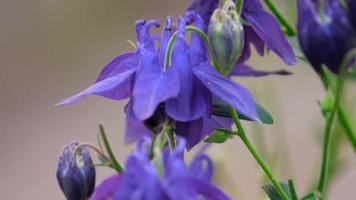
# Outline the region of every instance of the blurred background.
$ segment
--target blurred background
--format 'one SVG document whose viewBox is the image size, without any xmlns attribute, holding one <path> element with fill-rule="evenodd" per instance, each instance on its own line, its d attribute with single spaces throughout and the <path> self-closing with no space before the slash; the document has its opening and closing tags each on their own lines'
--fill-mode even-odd
<svg viewBox="0 0 356 200">
<path fill-rule="evenodd" d="M 62 107 L 53 106 L 56 102 L 77 92 L 91 84 L 103 66 L 117 55 L 132 48 L 125 40 L 135 40 L 133 25 L 137 19 L 156 19 L 163 21 L 167 15 L 180 16 L 191 0 L 59 0 L 1 0 L 0 5 L 0 158 L 0 189 L 1 199 L 32 199 L 36 200 L 49 199 L 64 199 L 55 177 L 58 156 L 63 146 L 74 139 L 95 143 L 99 123 L 104 124 L 119 159 L 122 163 L 134 146 L 123 144 L 124 123 L 123 108 L 125 101 L 117 102 L 98 97 L 90 97 L 74 105 Z M 247 86 L 258 101 L 266 107 L 274 117 L 275 122 L 272 126 L 246 122 L 247 132 L 253 139 L 259 150 L 281 180 L 295 179 L 298 192 L 302 195 L 310 191 L 319 172 L 320 154 L 320 139 L 323 129 L 323 120 L 317 103 L 324 95 L 320 80 L 304 62 L 292 67 L 285 66 L 274 54 L 263 57 L 255 56 L 248 62 L 256 68 L 272 70 L 282 68 L 292 71 L 295 75 L 286 77 L 248 78 L 241 78 L 237 80 Z M 265 181 L 256 163 L 239 140 L 235 138 L 222 145 L 214 145 L 208 151 L 216 163 L 215 181 L 234 199 L 249 200 L 266 198 L 261 188 Z M 341 139 L 340 158 L 341 167 L 330 186 L 329 199 L 355 199 L 356 171 L 355 157 L 347 141 Z M 356 83 L 349 83 L 346 91 L 348 111 L 355 116 L 356 104 L 350 100 L 356 98 L 355 87 Z M 292 20 L 296 16 L 284 4 L 293 0 L 279 0 L 279 4 Z M 98 169 L 98 182 L 115 172 L 108 169 Z M 337 134 L 342 135 L 342 129 L 336 128 Z"/>
</svg>

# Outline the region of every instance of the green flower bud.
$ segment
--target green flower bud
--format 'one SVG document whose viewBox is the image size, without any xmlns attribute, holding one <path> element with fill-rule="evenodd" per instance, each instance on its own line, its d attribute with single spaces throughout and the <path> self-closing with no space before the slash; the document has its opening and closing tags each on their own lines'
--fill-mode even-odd
<svg viewBox="0 0 356 200">
<path fill-rule="evenodd" d="M 214 12 L 210 20 L 208 30 L 208 34 L 211 45 L 213 50 L 212 55 L 215 63 L 218 69 L 223 75 L 227 76 L 240 56 L 244 45 L 244 33 L 243 26 L 240 20 L 240 17 L 236 10 L 235 5 L 233 1 L 226 1 L 222 8 L 217 8 Z"/>
</svg>

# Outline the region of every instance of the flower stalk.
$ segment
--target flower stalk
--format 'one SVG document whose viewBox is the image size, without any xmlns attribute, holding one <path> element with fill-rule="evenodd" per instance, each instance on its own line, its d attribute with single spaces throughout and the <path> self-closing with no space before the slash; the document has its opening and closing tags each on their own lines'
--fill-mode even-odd
<svg viewBox="0 0 356 200">
<path fill-rule="evenodd" d="M 289 200 L 289 198 L 287 194 L 283 189 L 278 180 L 273 174 L 270 168 L 267 164 L 259 154 L 254 146 L 250 141 L 246 134 L 238 116 L 238 114 L 235 109 L 230 106 L 230 110 L 233 120 L 238 131 L 238 135 L 260 166 L 268 178 L 269 178 L 282 199 L 283 200 Z"/>
<path fill-rule="evenodd" d="M 290 36 L 294 36 L 298 34 L 297 33 L 293 25 L 291 25 L 288 21 L 283 15 L 281 12 L 273 2 L 272 0 L 264 0 L 264 1 L 267 6 L 271 11 L 277 19 L 281 25 L 285 28 L 285 31 L 286 35 Z"/>
<path fill-rule="evenodd" d="M 342 63 L 336 85 L 335 98 L 333 107 L 331 111 L 331 112 L 326 115 L 326 124 L 324 138 L 322 156 L 320 175 L 318 184 L 317 191 L 322 198 L 325 196 L 325 188 L 327 181 L 327 179 L 329 164 L 331 145 L 332 126 L 334 122 L 335 117 L 338 112 L 340 104 L 342 100 L 342 96 L 345 79 L 348 64 L 349 64 L 356 54 L 356 49 L 353 49 L 347 53 L 342 62 Z"/>
</svg>

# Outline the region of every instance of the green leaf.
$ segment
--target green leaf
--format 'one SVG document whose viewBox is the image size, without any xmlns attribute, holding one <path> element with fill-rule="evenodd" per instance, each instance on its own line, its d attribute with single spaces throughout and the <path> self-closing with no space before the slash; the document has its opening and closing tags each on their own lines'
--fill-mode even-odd
<svg viewBox="0 0 356 200">
<path fill-rule="evenodd" d="M 218 100 L 214 100 L 213 103 L 213 115 L 219 116 L 222 117 L 232 118 L 232 116 L 231 116 L 228 104 L 222 101 Z M 273 124 L 274 122 L 273 118 L 272 117 L 261 105 L 256 103 L 256 108 L 259 119 L 262 123 L 267 124 Z M 239 116 L 240 119 L 244 120 L 253 121 L 253 120 L 249 118 L 238 112 Z"/>
<path fill-rule="evenodd" d="M 207 139 L 203 140 L 208 143 L 223 143 L 228 139 L 232 137 L 233 137 L 234 133 L 228 130 L 222 129 L 215 129 L 212 135 L 210 135 Z"/>
<path fill-rule="evenodd" d="M 277 191 L 274 186 L 269 184 L 270 185 L 266 185 L 262 187 L 267 194 L 270 199 L 273 200 L 282 200 L 282 199 Z M 291 195 L 288 184 L 282 182 L 280 183 L 283 189 L 287 194 L 290 199 L 291 199 Z"/>
</svg>

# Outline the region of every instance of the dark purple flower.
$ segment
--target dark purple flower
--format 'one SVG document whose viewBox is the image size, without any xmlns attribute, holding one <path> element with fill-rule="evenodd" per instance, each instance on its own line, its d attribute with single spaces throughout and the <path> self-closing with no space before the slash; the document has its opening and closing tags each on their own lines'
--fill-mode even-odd
<svg viewBox="0 0 356 200">
<path fill-rule="evenodd" d="M 324 0 L 324 7 L 320 8 L 321 4 L 317 1 L 313 0 L 300 0 L 298 3 L 298 36 L 301 47 L 305 55 L 317 72 L 321 73 L 321 65 L 324 64 L 334 73 L 338 73 L 344 55 L 352 48 L 356 46 L 356 41 L 355 34 L 344 10 L 338 1 L 334 0 Z M 323 9 L 323 17 L 320 13 L 320 9 Z"/>
<path fill-rule="evenodd" d="M 261 0 L 245 0 L 243 6 L 241 16 L 244 20 L 250 23 L 250 25 L 244 25 L 245 35 L 245 46 L 241 57 L 238 62 L 241 63 L 245 62 L 250 56 L 250 44 L 252 43 L 255 47 L 257 51 L 260 55 L 264 54 L 265 47 L 266 47 L 276 53 L 286 64 L 291 65 L 295 64 L 296 62 L 295 56 L 293 50 L 282 32 L 276 19 L 269 13 L 264 10 L 260 1 Z M 219 0 L 209 0 L 203 1 L 199 0 L 195 0 L 192 4 L 189 9 L 193 9 L 199 13 L 204 13 L 202 16 L 205 23 L 207 24 L 210 20 L 211 14 L 217 7 L 213 7 L 213 5 L 218 5 Z M 209 6 L 205 6 L 204 3 L 206 2 Z"/>
<path fill-rule="evenodd" d="M 78 152 L 76 161 L 73 157 L 74 150 L 78 144 L 78 142 L 74 141 L 64 148 L 61 156 L 60 156 L 56 175 L 59 185 L 65 196 L 67 200 L 86 200 L 92 193 L 94 189 L 95 185 L 95 168 L 92 161 L 89 153 L 86 148 L 80 148 Z"/>
<path fill-rule="evenodd" d="M 150 142 L 146 138 L 146 141 L 139 143 L 138 147 L 129 157 L 126 163 L 126 170 L 123 174 L 114 176 L 107 179 L 96 188 L 91 200 L 103 200 L 107 199 L 120 200 L 134 199 L 141 200 L 171 200 L 196 199 L 200 198 L 222 200 L 229 199 L 223 192 L 211 183 L 213 171 L 213 164 L 209 157 L 200 151 L 193 160 L 188 168 L 184 163 L 183 154 L 185 146 L 184 140 L 179 139 L 178 147 L 173 152 L 165 151 L 161 154 L 161 160 L 149 160 L 149 150 Z M 158 172 L 157 165 L 161 166 Z"/>
<path fill-rule="evenodd" d="M 349 18 L 354 30 L 355 32 L 356 30 L 356 1 L 354 0 L 348 0 L 348 8 Z"/>
</svg>

